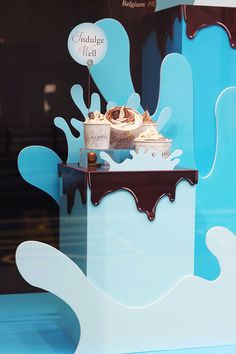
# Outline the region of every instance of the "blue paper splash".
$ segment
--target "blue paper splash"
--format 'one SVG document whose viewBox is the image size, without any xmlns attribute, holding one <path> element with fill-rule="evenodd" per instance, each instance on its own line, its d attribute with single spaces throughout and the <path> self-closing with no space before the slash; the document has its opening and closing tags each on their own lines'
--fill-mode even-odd
<svg viewBox="0 0 236 354">
<path fill-rule="evenodd" d="M 18 157 L 18 168 L 21 175 L 27 182 L 36 187 L 47 193 L 59 204 L 59 181 L 57 171 L 57 166 L 61 161 L 57 154 L 50 149 L 42 146 L 31 146 L 27 147 L 21 151 Z"/>
<path fill-rule="evenodd" d="M 163 157 L 161 152 L 157 153 L 154 157 L 152 151 L 145 152 L 145 148 L 140 148 L 139 152 L 134 151 L 130 150 L 131 159 L 129 158 L 125 159 L 122 163 L 118 163 L 115 161 L 104 151 L 100 152 L 100 157 L 105 161 L 107 161 L 110 166 L 109 171 L 147 171 L 154 170 L 159 171 L 174 170 L 181 160 L 177 157 L 181 157 L 183 151 L 179 150 L 174 151 L 171 155 L 166 158 Z"/>
<path fill-rule="evenodd" d="M 81 112 L 85 119 L 88 115 L 88 112 L 91 111 L 101 111 L 101 102 L 100 97 L 97 93 L 93 93 L 91 96 L 91 103 L 90 107 L 87 107 L 84 100 L 84 94 L 82 86 L 78 84 L 75 84 L 71 89 L 71 96 L 75 104 Z"/>
<path fill-rule="evenodd" d="M 72 133 L 70 128 L 65 119 L 61 117 L 55 117 L 54 122 L 55 126 L 62 130 L 65 134 L 68 148 L 68 152 L 67 161 L 76 162 L 80 161 L 79 160 L 79 152 L 80 150 L 83 146 L 83 134 L 81 134 L 81 132 L 79 137 L 75 137 Z M 75 120 L 77 119 L 71 119 L 71 124 L 80 132 L 84 131 L 83 130 L 83 126 L 82 122 Z"/>
<path fill-rule="evenodd" d="M 236 310 L 235 305 L 236 289 L 234 280 L 236 264 L 235 252 L 236 248 L 236 239 L 233 233 L 222 227 L 215 227 L 208 231 L 206 238 L 209 247 L 218 259 L 221 267 L 221 276 L 213 282 L 207 281 L 192 275 L 184 277 L 179 281 L 163 296 L 156 299 L 145 307 L 131 307 L 115 301 L 95 286 L 73 261 L 55 248 L 44 243 L 33 241 L 23 242 L 16 250 L 16 263 L 21 276 L 30 284 L 50 292 L 57 296 L 70 306 L 80 322 L 81 333 L 80 340 L 75 353 L 104 354 L 113 354 L 145 352 L 168 350 L 175 348 L 182 349 L 188 347 L 193 348 L 205 346 L 228 345 L 235 342 L 235 324 Z"/>
<path fill-rule="evenodd" d="M 236 195 L 236 190 L 234 186 L 236 179 L 236 166 L 235 162 L 236 150 L 236 140 L 233 132 L 236 132 L 236 121 L 235 117 L 236 107 L 236 88 L 228 88 L 223 91 L 219 97 L 216 104 L 216 108 L 217 146 L 213 166 L 209 174 L 204 177 L 200 177 L 197 189 L 196 232 L 196 253 L 195 274 L 210 280 L 215 279 L 219 274 L 219 268 L 218 263 L 214 256 L 207 250 L 205 242 L 205 231 L 210 229 L 214 225 L 220 225 L 229 228 L 232 232 L 236 231 L 235 217 Z"/>
<path fill-rule="evenodd" d="M 184 153 L 181 163 L 181 167 L 195 168 L 193 132 L 193 85 L 191 69 L 188 62 L 184 56 L 179 54 L 174 53 L 165 57 L 161 66 L 159 103 L 153 116 L 156 117 L 160 116 L 162 110 L 166 107 L 171 107 L 171 118 L 162 130 L 162 134 L 173 140 L 173 150 L 182 149 Z"/>
</svg>

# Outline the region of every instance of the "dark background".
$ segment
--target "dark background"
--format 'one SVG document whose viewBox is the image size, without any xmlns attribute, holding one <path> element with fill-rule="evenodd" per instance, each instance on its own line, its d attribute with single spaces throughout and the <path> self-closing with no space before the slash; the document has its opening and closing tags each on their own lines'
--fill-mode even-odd
<svg viewBox="0 0 236 354">
<path fill-rule="evenodd" d="M 17 169 L 17 156 L 24 147 L 31 145 L 43 145 L 53 149 L 64 159 L 66 154 L 66 143 L 63 134 L 53 126 L 53 118 L 58 115 L 63 116 L 69 122 L 72 117 L 83 119 L 79 111 L 74 105 L 70 96 L 70 87 L 79 82 L 88 91 L 88 73 L 86 68 L 74 62 L 67 51 L 67 38 L 70 31 L 78 24 L 84 22 L 94 22 L 105 17 L 111 17 L 119 19 L 127 29 L 131 42 L 131 66 L 134 84 L 137 92 L 141 93 L 141 60 L 142 42 L 141 23 L 139 17 L 116 13 L 111 1 L 92 0 L 1 0 L 0 23 L 0 270 L 1 276 L 0 293 L 32 292 L 36 290 L 28 285 L 20 276 L 15 265 L 15 260 L 14 256 L 16 248 L 22 241 L 30 239 L 43 241 L 58 247 L 59 226 L 58 217 L 59 210 L 57 204 L 46 194 L 26 183 L 21 177 Z M 56 91 L 52 93 L 45 93 L 45 86 L 51 83 Z M 92 91 L 97 91 L 96 86 L 92 82 Z M 48 109 L 44 110 L 46 102 Z"/>
</svg>

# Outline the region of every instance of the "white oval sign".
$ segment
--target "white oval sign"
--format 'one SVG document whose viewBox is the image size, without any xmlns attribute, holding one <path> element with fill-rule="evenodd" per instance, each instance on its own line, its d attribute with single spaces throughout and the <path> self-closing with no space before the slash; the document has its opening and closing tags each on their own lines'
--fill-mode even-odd
<svg viewBox="0 0 236 354">
<path fill-rule="evenodd" d="M 71 32 L 68 39 L 68 46 L 69 52 L 73 59 L 80 64 L 88 66 L 92 66 L 92 65 L 97 63 L 102 60 L 106 53 L 107 49 L 107 39 L 105 34 L 101 28 L 94 24 L 90 23 L 84 23 L 75 27 Z"/>
</svg>

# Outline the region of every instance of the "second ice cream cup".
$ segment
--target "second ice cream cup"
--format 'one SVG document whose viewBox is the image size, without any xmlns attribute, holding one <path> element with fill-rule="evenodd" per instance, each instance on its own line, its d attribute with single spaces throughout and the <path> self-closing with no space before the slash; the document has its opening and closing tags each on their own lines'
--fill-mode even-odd
<svg viewBox="0 0 236 354">
<path fill-rule="evenodd" d="M 132 129 L 134 130 L 125 131 L 117 129 L 111 128 L 110 148 L 113 149 L 130 149 L 134 148 L 134 139 L 138 136 L 140 132 L 140 128 Z"/>
<path fill-rule="evenodd" d="M 143 123 L 140 128 L 139 133 L 140 134 L 146 131 L 152 127 L 156 129 L 157 131 L 158 127 L 158 123 Z"/>
<path fill-rule="evenodd" d="M 145 152 L 152 151 L 153 154 L 156 155 L 156 153 L 161 153 L 164 158 L 167 158 L 170 154 L 171 150 L 172 140 L 170 139 L 163 139 L 155 140 L 150 139 L 146 140 L 142 140 L 144 141 L 136 140 L 135 143 L 135 150 L 138 154 L 139 149 L 143 147 Z"/>
</svg>

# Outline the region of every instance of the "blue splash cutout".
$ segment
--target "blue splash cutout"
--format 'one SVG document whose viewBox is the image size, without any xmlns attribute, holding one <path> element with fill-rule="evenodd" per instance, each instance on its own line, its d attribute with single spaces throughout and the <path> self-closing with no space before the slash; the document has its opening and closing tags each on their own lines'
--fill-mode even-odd
<svg viewBox="0 0 236 354">
<path fill-rule="evenodd" d="M 205 242 L 205 232 L 213 226 L 218 225 L 229 228 L 232 232 L 236 232 L 235 216 L 236 196 L 236 190 L 234 186 L 236 179 L 236 167 L 235 163 L 236 149 L 236 140 L 233 132 L 236 132 L 236 121 L 235 117 L 236 107 L 236 88 L 228 88 L 222 92 L 217 101 L 216 106 L 217 145 L 216 155 L 212 169 L 208 176 L 204 177 L 200 177 L 197 189 L 196 231 L 196 255 L 195 274 L 210 280 L 215 279 L 219 274 L 219 266 L 216 258 L 207 250 Z"/>
<path fill-rule="evenodd" d="M 75 129 L 77 129 L 81 136 L 77 137 L 73 137 L 75 136 L 71 133 L 71 130 L 64 118 L 60 117 L 55 117 L 54 122 L 55 126 L 62 130 L 65 134 L 68 148 L 68 151 L 67 162 L 75 163 L 79 161 L 79 157 L 80 149 L 83 148 L 84 144 L 83 127 L 83 122 L 79 121 L 74 118 L 71 120 L 71 124 L 73 125 Z"/>
<path fill-rule="evenodd" d="M 81 112 L 85 119 L 88 115 L 88 112 L 97 111 L 101 112 L 101 102 L 100 97 L 97 93 L 93 93 L 91 96 L 91 103 L 90 107 L 87 107 L 84 100 L 84 94 L 82 86 L 78 84 L 75 84 L 71 89 L 71 96 L 75 104 Z"/>
<path fill-rule="evenodd" d="M 140 107 L 140 103 L 141 99 L 139 94 L 137 93 L 132 93 L 128 98 L 126 103 L 125 106 L 136 110 L 139 111 L 143 112 L 142 108 Z M 107 104 L 106 109 L 108 110 L 120 104 L 117 104 L 119 103 L 113 101 L 109 101 Z"/>
<path fill-rule="evenodd" d="M 47 193 L 59 204 L 59 182 L 57 170 L 57 165 L 62 162 L 56 153 L 48 148 L 41 146 L 29 146 L 21 151 L 18 157 L 18 168 L 21 175 L 27 182 L 36 187 Z"/>
<path fill-rule="evenodd" d="M 178 150 L 174 151 L 171 155 L 166 158 L 165 159 L 159 151 L 154 157 L 152 151 L 145 152 L 145 148 L 141 148 L 138 153 L 134 151 L 130 151 L 131 158 L 126 158 L 122 163 L 117 163 L 109 154 L 104 151 L 100 152 L 100 157 L 104 160 L 110 165 L 109 170 L 112 171 L 148 171 L 152 170 L 155 171 L 159 171 L 174 170 L 177 165 L 178 165 L 180 161 L 179 157 L 182 155 L 182 151 Z"/>
<path fill-rule="evenodd" d="M 159 116 L 162 110 L 167 106 L 171 108 L 171 118 L 162 130 L 162 134 L 171 139 L 173 139 L 173 145 L 172 147 L 173 151 L 179 149 L 183 150 L 184 153 L 181 159 L 181 167 L 195 168 L 193 134 L 193 86 L 191 69 L 185 57 L 179 54 L 175 53 L 165 57 L 161 67 L 160 88 L 160 92 L 158 106 L 153 116 Z"/>
</svg>

